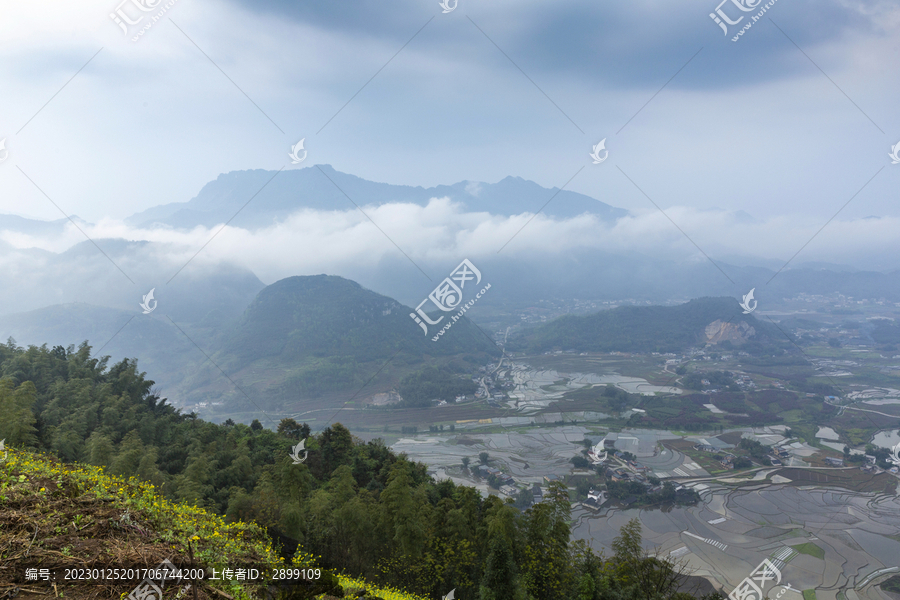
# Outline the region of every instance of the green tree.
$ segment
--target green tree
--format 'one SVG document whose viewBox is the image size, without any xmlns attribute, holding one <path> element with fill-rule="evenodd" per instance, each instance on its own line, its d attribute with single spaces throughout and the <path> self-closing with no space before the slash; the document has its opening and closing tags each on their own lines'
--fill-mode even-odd
<svg viewBox="0 0 900 600">
<path fill-rule="evenodd" d="M 279 423 L 277 429 L 277 433 L 286 437 L 289 439 L 296 441 L 300 440 L 301 426 L 297 421 L 292 418 L 284 418 Z"/>
<path fill-rule="evenodd" d="M 524 597 L 524 591 L 520 583 L 512 551 L 508 540 L 502 534 L 492 538 L 479 591 L 479 600 L 512 600 Z"/>
<path fill-rule="evenodd" d="M 468 457 L 463 457 L 461 460 L 463 468 L 468 469 L 470 462 L 470 458 Z"/>
<path fill-rule="evenodd" d="M 36 400 L 37 393 L 35 385 L 30 381 L 26 381 L 17 387 L 11 379 L 1 379 L 0 384 L 0 439 L 5 439 L 8 446 L 34 446 L 38 442 L 35 416 L 32 410 Z"/>
<path fill-rule="evenodd" d="M 479 462 L 483 465 L 489 464 L 488 463 L 490 458 L 488 452 L 484 451 L 479 453 Z"/>
<path fill-rule="evenodd" d="M 656 600 L 675 596 L 679 585 L 686 573 L 683 566 L 667 558 L 662 559 L 655 555 L 649 555 L 643 552 L 641 526 L 639 519 L 634 518 L 620 529 L 620 535 L 611 543 L 614 552 L 613 561 L 618 573 L 617 577 L 623 588 L 624 595 L 637 599 Z"/>
</svg>

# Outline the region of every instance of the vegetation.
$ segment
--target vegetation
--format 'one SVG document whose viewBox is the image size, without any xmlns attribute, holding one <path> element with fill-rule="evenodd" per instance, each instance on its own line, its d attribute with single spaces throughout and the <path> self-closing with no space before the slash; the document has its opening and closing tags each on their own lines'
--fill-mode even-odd
<svg viewBox="0 0 900 600">
<path fill-rule="evenodd" d="M 275 430 L 233 423 L 216 425 L 180 413 L 152 392 L 153 383 L 128 359 L 107 368 L 107 359 L 93 359 L 86 344 L 77 349 L 18 348 L 12 342 L 0 348 L 0 434 L 10 447 L 31 447 L 53 454 L 58 460 L 89 463 L 85 472 L 101 481 L 101 467 L 120 482 L 119 489 L 131 489 L 133 511 L 143 511 L 136 527 L 146 529 L 141 523 L 153 523 L 153 532 L 196 541 L 199 558 L 211 561 L 223 559 L 221 551 L 241 552 L 226 541 L 241 531 L 267 532 L 276 542 L 266 542 L 264 555 L 274 560 L 313 560 L 326 569 L 343 572 L 339 582 L 363 580 L 384 588 L 402 589 L 424 597 L 439 597 L 456 588 L 460 597 L 492 598 L 500 591 L 514 598 L 550 600 L 617 598 L 677 600 L 689 597 L 676 591 L 683 572 L 671 561 L 642 554 L 637 521 L 624 533 L 615 556 L 607 560 L 594 554 L 583 541 L 571 541 L 569 494 L 563 483 L 550 483 L 541 503 L 520 509 L 493 496 L 485 499 L 474 489 L 428 478 L 425 466 L 395 455 L 379 440 L 362 444 L 338 423 L 305 439 L 306 461 L 295 465 L 288 453 L 309 427 L 286 418 Z M 36 493 L 68 494 L 64 483 L 42 484 Z M 14 483 L 3 488 L 2 502 L 19 501 L 12 491 Z M 181 514 L 197 514 L 197 522 L 170 523 Z M 22 531 L 33 533 L 30 521 Z"/>
<path fill-rule="evenodd" d="M 768 457 L 768 449 L 758 441 L 746 438 L 742 438 L 738 446 L 739 448 L 745 450 L 749 455 L 753 459 L 765 466 L 771 465 L 771 461 Z"/>
<path fill-rule="evenodd" d="M 453 401 L 459 395 L 473 395 L 478 387 L 470 378 L 453 374 L 448 369 L 429 366 L 417 372 L 406 376 L 400 382 L 398 391 L 402 399 L 398 406 L 405 407 L 425 407 L 430 406 L 433 400 Z"/>
<path fill-rule="evenodd" d="M 366 289 L 352 281 L 334 276 L 288 277 L 264 288 L 249 306 L 233 331 L 214 342 L 214 360 L 226 371 L 237 372 L 259 362 L 264 363 L 266 371 L 287 373 L 265 383 L 264 408 L 272 409 L 300 397 L 314 397 L 361 387 L 374 376 L 382 383 L 393 382 L 408 370 L 437 362 L 457 360 L 470 365 L 481 365 L 500 353 L 499 349 L 464 316 L 435 344 L 409 316 L 411 310 L 391 299 Z M 209 374 L 202 370 L 189 381 L 195 387 L 201 387 Z"/>
<path fill-rule="evenodd" d="M 754 328 L 755 336 L 741 348 L 752 354 L 761 355 L 777 353 L 781 354 L 788 342 L 774 326 L 744 314 L 732 298 L 700 298 L 678 306 L 654 306 L 644 307 L 624 306 L 587 316 L 567 315 L 537 328 L 523 338 L 510 341 L 510 349 L 531 352 L 538 352 L 557 349 L 596 352 L 624 351 L 629 352 L 679 352 L 705 341 L 704 332 L 706 326 L 717 320 L 737 325 L 746 323 Z"/>
<path fill-rule="evenodd" d="M 816 558 L 824 560 L 825 552 L 821 547 L 811 542 L 807 542 L 799 545 L 792 546 L 793 549 L 802 554 L 806 554 Z"/>
<path fill-rule="evenodd" d="M 896 594 L 900 594 L 900 576 L 896 575 L 893 575 L 884 582 L 880 584 L 881 589 L 885 591 L 891 592 Z"/>
</svg>

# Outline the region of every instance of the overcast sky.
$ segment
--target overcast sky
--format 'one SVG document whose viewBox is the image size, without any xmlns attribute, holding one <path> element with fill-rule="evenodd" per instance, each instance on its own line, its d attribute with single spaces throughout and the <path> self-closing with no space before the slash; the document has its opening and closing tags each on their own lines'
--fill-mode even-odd
<svg viewBox="0 0 900 600">
<path fill-rule="evenodd" d="M 124 33 L 109 16 L 118 8 L 131 18 L 156 14 L 165 4 L 143 14 L 133 0 L 9 1 L 0 4 L 0 132 L 10 156 L 0 164 L 0 212 L 52 220 L 64 213 L 107 224 L 154 205 L 190 200 L 206 182 L 232 170 L 298 168 L 321 163 L 374 181 L 427 186 L 468 180 L 494 182 L 514 174 L 550 187 L 564 186 L 653 220 L 654 228 L 628 225 L 629 244 L 664 230 L 685 244 L 680 232 L 656 211 L 656 204 L 688 230 L 728 227 L 728 219 L 704 217 L 704 209 L 743 210 L 758 220 L 756 226 L 732 231 L 717 229 L 709 241 L 718 251 L 785 258 L 846 205 L 806 256 L 839 261 L 846 242 L 856 257 L 883 253 L 898 229 L 900 164 L 892 166 L 889 152 L 900 140 L 900 5 L 890 0 L 779 0 L 735 43 L 731 37 L 765 5 L 757 0 L 728 0 L 720 8 L 730 19 L 745 18 L 726 35 L 710 17 L 719 0 L 550 2 L 533 0 L 459 1 L 456 9 L 445 14 L 436 0 L 355 1 L 179 0 L 135 42 L 132 38 L 150 16 Z M 287 152 L 303 137 L 308 159 L 292 166 Z M 595 166 L 588 153 L 604 137 L 610 158 Z M 590 228 L 576 222 L 556 233 L 577 229 L 588 237 Z M 794 223 L 796 243 L 783 243 Z M 748 13 L 737 9 L 740 2 L 758 7 Z"/>
</svg>

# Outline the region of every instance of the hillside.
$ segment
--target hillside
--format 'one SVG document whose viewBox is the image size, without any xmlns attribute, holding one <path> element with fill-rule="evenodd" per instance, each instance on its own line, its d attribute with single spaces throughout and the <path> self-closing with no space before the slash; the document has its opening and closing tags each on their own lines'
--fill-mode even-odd
<svg viewBox="0 0 900 600">
<path fill-rule="evenodd" d="M 414 311 L 392 299 L 366 289 L 352 281 L 334 276 L 319 275 L 286 278 L 263 289 L 252 302 L 235 328 L 214 347 L 213 361 L 264 408 L 295 410 L 306 400 L 334 393 L 336 404 L 343 393 L 348 396 L 365 386 L 367 394 L 388 391 L 405 375 L 416 367 L 457 357 L 476 366 L 501 353 L 488 336 L 463 317 L 437 342 L 426 336 L 409 315 Z M 207 366 L 184 383 L 185 397 L 191 399 L 222 399 L 227 408 L 247 404 L 215 367 Z"/>
<path fill-rule="evenodd" d="M 531 352 L 562 350 L 601 352 L 680 352 L 694 346 L 728 342 L 725 347 L 741 347 L 753 352 L 775 345 L 783 345 L 787 341 L 777 328 L 750 315 L 744 315 L 737 301 L 732 298 L 699 298 L 678 306 L 621 307 L 587 316 L 567 315 L 525 333 L 511 348 Z"/>
<path fill-rule="evenodd" d="M 234 333 L 225 343 L 224 351 L 242 361 L 250 361 L 265 357 L 276 356 L 292 361 L 312 357 L 350 357 L 360 362 L 390 358 L 396 351 L 413 355 L 447 356 L 467 352 L 497 353 L 495 346 L 466 319 L 457 324 L 437 344 L 427 337 L 409 316 L 414 311 L 392 299 L 368 290 L 353 281 L 334 276 L 319 275 L 288 277 L 263 289 L 246 310 Z"/>
<path fill-rule="evenodd" d="M 390 588 L 403 589 L 428 598 L 444 597 L 452 588 L 460 600 L 495 597 L 564 600 L 568 598 L 642 600 L 650 590 L 658 600 L 690 600 L 675 591 L 686 578 L 678 564 L 647 556 L 642 550 L 640 525 L 636 520 L 623 527 L 613 557 L 598 556 L 581 540 L 572 540 L 572 507 L 567 488 L 560 481 L 549 484 L 543 501 L 522 512 L 495 496 L 484 497 L 474 488 L 431 478 L 425 466 L 393 453 L 380 439 L 362 443 L 338 423 L 313 436 L 308 425 L 284 418 L 273 432 L 257 423 L 216 425 L 178 412 L 150 391 L 152 384 L 128 360 L 110 367 L 91 358 L 87 345 L 70 355 L 63 349 L 32 348 L 27 350 L 0 345 L 0 437 L 9 449 L 0 466 L 0 576 L 1 594 L 19 586 L 25 568 L 106 567 L 154 567 L 165 558 L 177 566 L 201 563 L 207 566 L 273 565 L 293 557 L 295 566 L 311 566 L 342 573 L 336 579 L 348 596 L 365 597 L 364 587 L 383 600 L 405 600 Z M 65 598 L 117 598 L 134 587 L 122 586 L 105 595 L 82 585 Z M 197 597 L 247 598 L 237 586 L 228 586 L 224 595 L 215 592 Z M 300 464 L 291 459 L 291 448 L 303 439 L 306 451 Z M 635 579 L 639 572 L 652 577 L 652 584 Z M 33 451 L 56 455 L 39 457 Z"/>
<path fill-rule="evenodd" d="M 144 569 L 151 569 L 149 578 L 162 589 L 164 598 L 229 599 L 303 599 L 325 594 L 341 597 L 348 593 L 362 599 L 420 600 L 415 596 L 368 584 L 357 578 L 336 575 L 317 566 L 315 559 L 301 549 L 286 560 L 277 553 L 264 529 L 253 523 L 227 522 L 221 517 L 190 505 L 168 501 L 149 483 L 107 475 L 103 468 L 63 464 L 54 457 L 17 450 L 8 450 L 0 468 L 0 544 L 5 549 L 0 558 L 0 592 L 4 597 L 39 598 L 51 592 L 58 598 L 118 598 L 130 593 L 143 581 Z M 219 574 L 225 569 L 256 569 L 259 576 L 252 581 L 211 582 L 214 568 Z M 311 569 L 314 578 L 297 580 L 290 587 L 278 580 L 277 569 Z M 153 571 L 163 566 L 184 572 L 184 578 L 166 582 Z M 29 579 L 25 572 L 30 569 L 45 570 L 48 578 Z M 66 577 L 77 572 L 80 579 Z"/>
</svg>

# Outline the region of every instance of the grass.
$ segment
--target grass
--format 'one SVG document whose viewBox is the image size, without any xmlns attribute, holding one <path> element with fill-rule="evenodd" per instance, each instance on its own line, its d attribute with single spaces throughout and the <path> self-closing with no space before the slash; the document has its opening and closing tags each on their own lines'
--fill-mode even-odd
<svg viewBox="0 0 900 600">
<path fill-rule="evenodd" d="M 824 560 L 825 551 L 815 543 L 807 542 L 792 547 L 793 549 L 802 554 L 810 555 L 821 560 Z"/>
<path fill-rule="evenodd" d="M 810 589 L 806 590 L 803 590 L 802 594 L 803 596 L 803 600 L 816 600 L 816 593 L 814 589 Z"/>
</svg>

